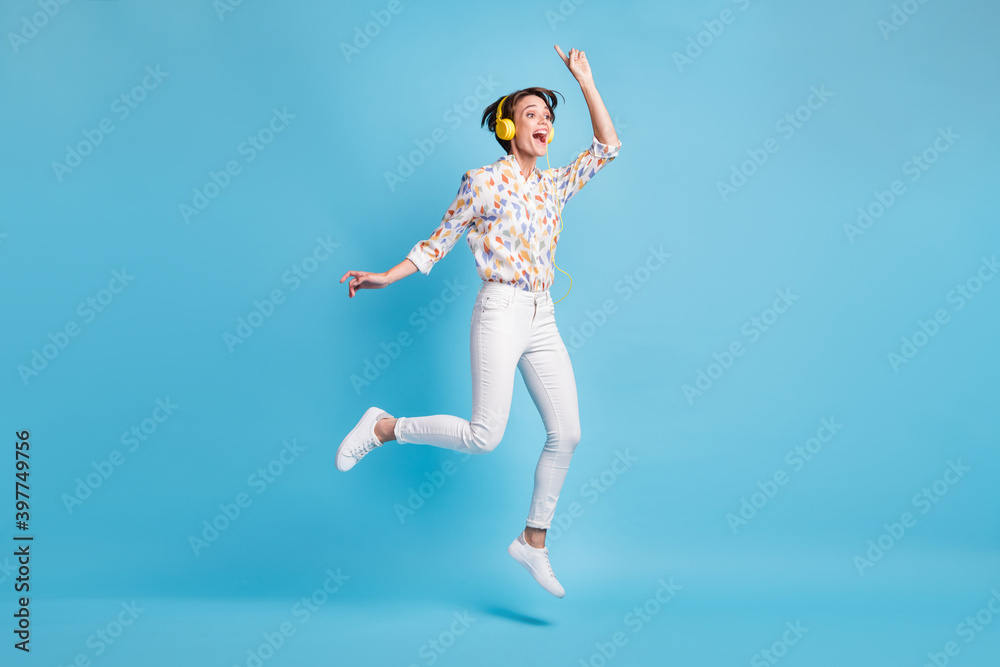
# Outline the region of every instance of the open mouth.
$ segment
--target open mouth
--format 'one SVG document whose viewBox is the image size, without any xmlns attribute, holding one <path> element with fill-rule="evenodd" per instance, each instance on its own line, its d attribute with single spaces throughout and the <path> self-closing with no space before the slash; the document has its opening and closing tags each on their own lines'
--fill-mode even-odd
<svg viewBox="0 0 1000 667">
<path fill-rule="evenodd" d="M 535 141 L 544 146 L 547 142 L 547 138 L 548 134 L 546 130 L 540 129 L 533 133 L 533 137 Z"/>
</svg>

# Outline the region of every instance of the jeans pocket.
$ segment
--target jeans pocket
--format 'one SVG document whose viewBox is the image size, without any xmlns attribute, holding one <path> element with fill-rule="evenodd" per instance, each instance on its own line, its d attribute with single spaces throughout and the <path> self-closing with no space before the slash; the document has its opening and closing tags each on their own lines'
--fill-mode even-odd
<svg viewBox="0 0 1000 667">
<path fill-rule="evenodd" d="M 493 311 L 500 311 L 505 309 L 509 302 L 507 296 L 500 294 L 486 294 L 481 301 L 481 308 L 482 312 Z"/>
</svg>

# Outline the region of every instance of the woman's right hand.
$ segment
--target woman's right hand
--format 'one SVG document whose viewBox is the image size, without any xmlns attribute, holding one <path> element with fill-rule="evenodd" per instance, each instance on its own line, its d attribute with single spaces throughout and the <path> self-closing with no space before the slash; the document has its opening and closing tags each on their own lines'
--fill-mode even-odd
<svg viewBox="0 0 1000 667">
<path fill-rule="evenodd" d="M 347 277 L 352 277 L 348 284 L 349 290 L 349 298 L 354 296 L 356 291 L 362 289 L 379 289 L 391 284 L 386 274 L 361 271 L 349 271 L 339 280 L 342 284 Z"/>
</svg>

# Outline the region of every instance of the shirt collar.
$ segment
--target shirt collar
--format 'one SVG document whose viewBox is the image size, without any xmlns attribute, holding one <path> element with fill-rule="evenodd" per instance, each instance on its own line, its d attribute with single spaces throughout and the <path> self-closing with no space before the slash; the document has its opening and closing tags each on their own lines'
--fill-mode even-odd
<svg viewBox="0 0 1000 667">
<path fill-rule="evenodd" d="M 516 175 L 526 181 L 530 180 L 531 176 L 538 176 L 539 180 L 541 179 L 541 171 L 537 165 L 537 158 L 536 161 L 536 166 L 527 179 L 526 179 L 521 175 L 520 166 L 515 155 L 513 153 L 509 153 L 506 157 Z"/>
</svg>

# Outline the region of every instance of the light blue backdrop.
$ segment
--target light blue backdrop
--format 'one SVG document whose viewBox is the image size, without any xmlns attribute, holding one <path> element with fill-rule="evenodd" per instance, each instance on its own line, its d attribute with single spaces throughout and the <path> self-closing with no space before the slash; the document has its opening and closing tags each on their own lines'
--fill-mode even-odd
<svg viewBox="0 0 1000 667">
<path fill-rule="evenodd" d="M 0 232 L 3 474 L 10 535 L 32 534 L 30 655 L 13 649 L 15 558 L 0 558 L 5 664 L 422 665 L 578 664 L 993 665 L 1000 647 L 1000 531 L 998 393 L 997 177 L 1000 9 L 986 0 L 771 3 L 749 0 L 690 2 L 316 2 L 13 0 L 0 7 L 0 145 L 3 151 Z M 551 162 L 564 165 L 591 142 L 590 120 L 580 89 L 551 46 L 585 49 L 623 145 L 620 155 L 566 209 L 558 259 L 574 282 L 556 317 L 574 360 L 584 430 L 548 541 L 553 565 L 568 592 L 564 601 L 549 597 L 504 552 L 524 522 L 544 429 L 520 380 L 504 441 L 492 455 L 472 459 L 434 448 L 386 446 L 346 475 L 333 468 L 335 447 L 369 405 L 398 415 L 470 413 L 469 321 L 479 279 L 464 238 L 430 273 L 347 299 L 346 270 L 386 271 L 435 229 L 465 170 L 494 162 L 502 150 L 478 122 L 484 106 L 514 89 L 538 84 L 561 91 Z M 30 431 L 30 528 L 14 530 L 14 438 Z M 564 295 L 570 282 L 559 273 L 552 295 Z"/>
</svg>

